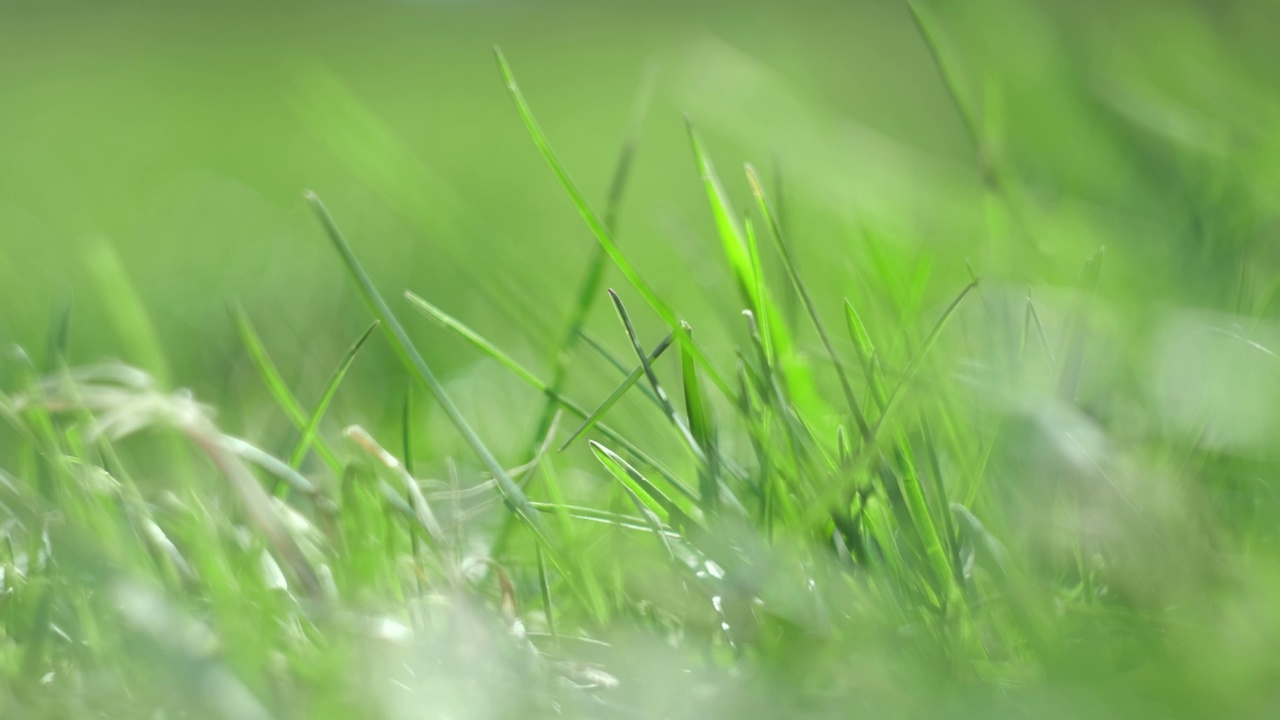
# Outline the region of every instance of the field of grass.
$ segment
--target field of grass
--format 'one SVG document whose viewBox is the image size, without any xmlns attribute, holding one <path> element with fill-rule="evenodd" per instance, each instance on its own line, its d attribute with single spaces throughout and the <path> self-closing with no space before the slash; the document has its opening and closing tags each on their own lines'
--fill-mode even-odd
<svg viewBox="0 0 1280 720">
<path fill-rule="evenodd" d="M 1270 2 L 915 2 L 638 4 L 368 3 L 22 5 L 0 9 L 0 718 L 699 718 L 852 717 L 1268 718 L 1280 713 L 1280 170 L 1280 5 Z"/>
</svg>

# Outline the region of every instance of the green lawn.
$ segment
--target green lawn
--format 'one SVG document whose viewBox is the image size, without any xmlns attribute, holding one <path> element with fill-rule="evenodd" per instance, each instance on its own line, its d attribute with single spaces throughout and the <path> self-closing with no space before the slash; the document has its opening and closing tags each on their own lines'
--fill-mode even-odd
<svg viewBox="0 0 1280 720">
<path fill-rule="evenodd" d="M 501 4 L 479 3 L 19 5 L 0 10 L 0 706 L 1 718 L 977 717 L 1268 718 L 1280 710 L 1280 494 L 1275 487 L 1280 431 L 1280 57 L 1272 47 L 1280 6 L 1271 2 L 917 3 Z"/>
</svg>

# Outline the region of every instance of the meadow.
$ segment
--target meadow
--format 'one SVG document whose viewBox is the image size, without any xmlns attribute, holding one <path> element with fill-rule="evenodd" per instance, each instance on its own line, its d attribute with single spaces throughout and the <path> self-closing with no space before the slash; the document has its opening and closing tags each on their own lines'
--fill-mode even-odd
<svg viewBox="0 0 1280 720">
<path fill-rule="evenodd" d="M 1272 2 L 914 2 L 906 3 L 450 3 L 6 4 L 0 19 L 0 716 L 29 718 L 954 717 L 1266 718 L 1280 710 L 1280 497 L 1275 488 L 1280 398 L 1280 63 L 1272 43 L 1280 6 Z"/>
</svg>

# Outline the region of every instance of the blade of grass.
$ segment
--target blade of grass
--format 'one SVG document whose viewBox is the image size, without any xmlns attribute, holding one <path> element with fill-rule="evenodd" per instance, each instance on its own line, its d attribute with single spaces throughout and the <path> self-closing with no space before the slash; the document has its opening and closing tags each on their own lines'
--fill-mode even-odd
<svg viewBox="0 0 1280 720">
<path fill-rule="evenodd" d="M 278 370 L 247 314 L 239 304 L 232 304 L 229 309 L 233 323 L 255 369 L 269 392 L 296 429 L 302 430 L 308 426 L 309 419 Z M 318 454 L 329 468 L 340 477 L 342 468 L 341 463 L 329 447 L 317 437 L 314 442 Z"/>
<path fill-rule="evenodd" d="M 705 462 L 705 456 L 690 432 L 688 426 L 675 410 L 645 354 L 631 320 L 623 302 L 614 290 L 609 289 L 608 294 L 646 376 L 650 386 L 659 400 L 663 411 L 668 420 L 680 433 L 686 444 L 700 462 Z M 686 325 L 682 325 L 682 348 L 691 343 L 684 339 L 689 337 Z"/>
<path fill-rule="evenodd" d="M 570 354 L 600 293 L 608 258 L 603 248 L 597 243 L 579 289 L 567 329 L 556 351 L 550 387 L 557 394 L 561 393 L 568 376 Z M 653 73 L 650 69 L 645 75 L 633 101 L 631 117 L 622 147 L 616 160 L 606 199 L 603 221 L 604 227 L 612 234 L 617 233 L 617 218 L 633 164 L 633 160 L 639 141 L 640 133 L 652 93 Z M 545 403 L 534 438 L 541 438 L 555 410 L 555 403 L 549 400 Z"/>
<path fill-rule="evenodd" d="M 307 420 L 298 443 L 290 455 L 289 466 L 295 469 L 299 468 L 314 440 L 320 423 L 348 370 L 360 350 L 379 325 L 379 321 L 375 320 L 349 348 L 332 373 L 316 407 Z"/>
<path fill-rule="evenodd" d="M 335 248 L 341 256 L 350 274 L 357 283 L 367 304 L 383 325 L 397 355 L 404 364 L 431 393 L 443 411 L 484 466 L 492 473 L 503 493 L 539 539 L 548 545 L 551 557 L 556 559 L 553 537 L 548 526 L 528 504 L 528 500 L 521 489 L 515 484 L 481 438 L 475 432 L 422 357 L 366 273 L 325 207 L 314 193 L 308 192 L 305 197 L 315 210 Z"/>
<path fill-rule="evenodd" d="M 680 321 L 674 310 L 661 299 L 648 283 L 644 280 L 621 252 L 609 231 L 574 183 L 554 152 L 525 99 L 501 50 L 495 47 L 495 54 L 501 74 L 519 114 L 535 145 L 601 246 L 625 278 L 640 294 L 660 318 L 670 326 L 673 331 L 681 332 Z M 716 371 L 704 354 L 695 346 L 692 350 L 696 360 L 719 390 L 728 398 L 732 399 L 732 390 Z"/>
<path fill-rule="evenodd" d="M 618 387 L 593 411 L 559 448 L 562 452 L 593 427 L 599 419 L 617 403 L 625 393 L 629 391 L 644 374 L 644 365 L 637 365 Z M 648 354 L 648 362 L 653 363 L 670 346 L 673 340 L 673 335 L 669 334 Z"/>
<path fill-rule="evenodd" d="M 696 365 L 691 356 L 682 345 L 681 351 L 682 381 L 686 411 L 689 421 L 689 429 L 694 439 L 702 449 L 707 461 L 707 467 L 699 469 L 700 477 L 699 489 L 704 513 L 712 514 L 718 510 L 719 498 L 719 485 L 718 450 L 716 446 L 716 432 L 710 406 L 699 384 Z M 686 324 L 686 335 L 691 338 L 692 332 Z"/>
<path fill-rule="evenodd" d="M 747 178 L 759 210 L 773 238 L 786 270 L 834 367 L 847 403 L 864 441 L 869 437 L 870 427 L 861 406 L 854 393 L 842 363 L 825 329 L 815 306 L 802 280 L 790 251 L 786 244 L 761 182 L 754 168 L 749 163 L 745 169 Z"/>
<path fill-rule="evenodd" d="M 516 376 L 538 392 L 548 396 L 568 412 L 581 419 L 589 417 L 586 411 L 573 402 L 559 395 L 553 394 L 547 384 L 485 338 L 413 293 L 407 292 L 406 296 L 414 308 L 425 314 L 439 325 L 454 332 L 483 353 L 511 371 Z M 691 499 L 696 499 L 696 494 L 673 474 L 645 452 L 604 424 L 597 422 L 595 427 L 607 438 L 659 472 L 665 479 Z"/>
</svg>

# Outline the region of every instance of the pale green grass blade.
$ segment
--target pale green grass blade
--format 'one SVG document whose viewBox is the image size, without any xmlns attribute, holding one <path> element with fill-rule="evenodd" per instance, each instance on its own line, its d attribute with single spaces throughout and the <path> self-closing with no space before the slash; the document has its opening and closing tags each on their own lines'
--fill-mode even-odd
<svg viewBox="0 0 1280 720">
<path fill-rule="evenodd" d="M 412 144 L 381 118 L 340 74 L 319 62 L 296 66 L 293 86 L 284 98 L 294 109 L 299 129 L 318 142 L 346 172 L 385 203 L 431 245 L 434 258 L 444 258 L 451 271 L 466 279 L 467 284 L 512 323 L 527 330 L 532 337 L 543 337 L 552 330 L 547 318 L 536 315 L 537 305 L 523 285 L 492 281 L 494 270 L 481 274 L 464 249 L 487 229 L 475 221 L 482 214 L 455 190 L 451 182 L 422 160 Z"/>
<path fill-rule="evenodd" d="M 410 291 L 403 294 L 413 307 L 440 326 L 458 335 L 485 355 L 495 360 L 526 383 L 537 388 L 543 392 L 549 392 L 550 388 L 520 364 L 479 334 L 463 323 L 457 320 L 423 298 Z"/>
<path fill-rule="evenodd" d="M 523 95 L 505 58 L 500 49 L 494 49 L 501 74 L 525 126 L 539 151 L 566 192 L 577 210 L 604 250 L 630 284 L 636 289 L 657 315 L 677 333 L 681 332 L 680 319 L 671 307 L 665 303 L 635 269 L 621 252 L 607 228 L 578 189 L 555 154 Z M 732 398 L 732 390 L 697 347 L 692 350 L 695 357 L 713 383 L 728 398 Z"/>
<path fill-rule="evenodd" d="M 610 525 L 626 529 L 649 533 L 653 529 L 641 518 L 589 507 L 549 502 L 531 501 L 532 506 L 545 514 L 559 515 L 563 511 L 564 516 L 576 520 Z M 683 537 L 678 533 L 668 528 L 663 531 L 668 539 L 679 540 Z"/>
<path fill-rule="evenodd" d="M 331 374 L 319 401 L 307 420 L 298 443 L 290 455 L 289 466 L 295 469 L 300 467 L 315 438 L 321 421 L 353 361 L 365 343 L 380 324 L 376 319 L 350 347 Z"/>
<path fill-rule="evenodd" d="M 477 435 L 428 366 L 362 267 L 326 209 L 314 193 L 307 193 L 307 199 L 319 216 L 330 239 L 342 258 L 350 274 L 357 283 L 368 306 L 382 323 L 400 360 L 432 394 L 443 411 L 486 468 L 498 482 L 501 489 L 516 511 L 540 539 L 547 543 L 554 559 L 555 551 L 553 537 L 544 521 L 528 504 L 528 500 L 521 489 L 515 484 L 481 438 Z"/>
<path fill-rule="evenodd" d="M 593 427 L 599 420 L 605 414 L 644 376 L 644 365 L 639 365 L 631 371 L 620 385 L 594 410 L 590 414 L 560 447 L 562 452 Z M 670 346 L 673 340 L 673 335 L 669 334 L 648 354 L 648 362 L 652 363 Z"/>
</svg>

